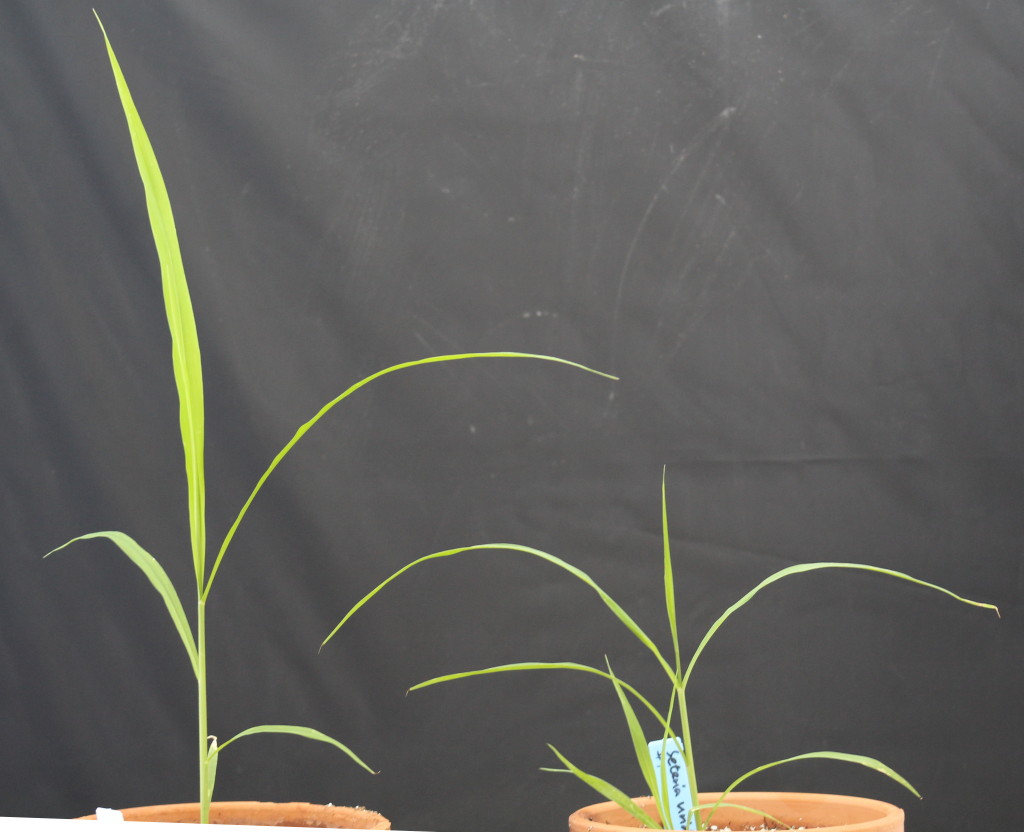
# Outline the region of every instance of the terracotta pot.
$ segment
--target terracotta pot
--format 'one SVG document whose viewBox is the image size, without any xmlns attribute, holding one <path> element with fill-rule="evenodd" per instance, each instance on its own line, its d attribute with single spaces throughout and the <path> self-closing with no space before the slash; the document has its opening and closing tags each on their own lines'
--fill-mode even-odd
<svg viewBox="0 0 1024 832">
<path fill-rule="evenodd" d="M 762 792 L 732 792 L 728 797 L 729 802 L 749 806 L 781 819 L 794 826 L 812 829 L 826 829 L 830 832 L 904 832 L 904 811 L 895 806 L 881 801 L 855 797 L 807 793 Z M 612 801 L 585 807 L 569 816 L 569 832 L 633 832 L 642 824 Z M 721 829 L 726 826 L 734 830 L 746 829 L 749 824 L 759 828 L 763 820 L 760 815 L 732 808 L 720 808 L 710 821 Z M 637 803 L 654 818 L 659 819 L 653 798 L 636 798 Z M 712 803 L 719 798 L 720 793 L 701 793 L 700 804 Z"/>
<path fill-rule="evenodd" d="M 215 802 L 211 804 L 210 823 L 267 826 L 306 827 L 377 830 L 391 830 L 390 820 L 368 809 L 339 806 L 329 806 L 297 802 L 289 803 L 277 803 L 246 801 L 231 802 Z M 199 823 L 199 803 L 185 803 L 138 807 L 121 810 L 126 821 Z M 81 819 L 95 821 L 95 814 Z"/>
</svg>

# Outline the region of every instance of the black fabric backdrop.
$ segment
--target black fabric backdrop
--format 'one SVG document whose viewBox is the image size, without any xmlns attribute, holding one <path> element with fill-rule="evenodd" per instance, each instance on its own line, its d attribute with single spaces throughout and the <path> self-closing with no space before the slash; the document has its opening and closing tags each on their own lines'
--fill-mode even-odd
<svg viewBox="0 0 1024 832">
<path fill-rule="evenodd" d="M 95 808 L 194 799 L 193 694 L 188 662 L 155 592 L 109 543 L 85 543 L 44 562 L 41 555 L 78 533 L 122 529 L 159 556 L 186 599 L 191 597 L 182 458 L 159 276 L 126 130 L 91 4 L 103 17 L 161 161 L 175 208 L 205 357 L 210 533 L 218 541 L 257 477 L 299 424 L 350 383 L 392 363 L 450 351 L 519 350 L 556 354 L 622 376 L 618 384 L 549 363 L 498 360 L 436 366 L 389 377 L 362 391 L 313 430 L 267 485 L 241 529 L 210 600 L 212 731 L 223 738 L 256 722 L 306 723 L 343 739 L 382 772 L 370 777 L 328 747 L 284 737 L 253 737 L 224 752 L 217 797 L 346 802 L 379 808 L 401 829 L 563 829 L 566 814 L 597 796 L 570 777 L 537 771 L 555 761 L 544 743 L 635 794 L 643 789 L 610 685 L 581 674 L 536 673 L 473 679 L 404 696 L 408 686 L 436 674 L 519 660 L 611 661 L 619 674 L 661 699 L 658 669 L 587 588 L 567 574 L 521 554 L 486 552 L 422 567 L 368 606 L 319 656 L 316 646 L 354 600 L 401 564 L 437 549 L 499 540 L 541 547 L 587 570 L 666 645 L 661 589 L 660 476 L 665 469 L 684 645 L 691 649 L 717 613 L 771 571 L 805 560 L 858 560 L 903 570 L 1002 607 L 1003 619 L 882 577 L 824 571 L 778 584 L 725 625 L 699 664 L 689 691 L 699 772 L 710 789 L 765 761 L 823 748 L 876 756 L 900 771 L 925 794 L 921 803 L 878 773 L 838 763 L 799 763 L 760 774 L 752 788 L 848 792 L 901 802 L 914 830 L 980 829 L 1019 817 L 1022 762 L 1024 455 L 1024 291 L 1024 7 L 1016 0 L 323 0 L 89 0 L 0 3 L 0 356 L 3 568 L 0 583 L 0 815 L 71 816 Z"/>
</svg>

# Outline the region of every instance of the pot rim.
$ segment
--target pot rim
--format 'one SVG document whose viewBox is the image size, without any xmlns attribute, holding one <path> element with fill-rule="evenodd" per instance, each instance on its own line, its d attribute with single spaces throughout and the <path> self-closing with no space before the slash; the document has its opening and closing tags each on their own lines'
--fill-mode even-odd
<svg viewBox="0 0 1024 832">
<path fill-rule="evenodd" d="M 268 816 L 279 822 L 264 824 L 269 826 L 280 825 L 282 814 L 337 815 L 335 820 L 346 825 L 335 827 L 345 829 L 391 830 L 390 820 L 377 812 L 362 806 L 350 806 L 330 804 L 321 804 L 298 801 L 282 802 L 241 800 L 237 801 L 214 801 L 211 805 L 211 811 L 228 816 L 220 823 L 261 826 L 259 815 Z M 179 815 L 187 818 L 198 817 L 200 804 L 196 802 L 160 804 L 126 807 L 120 810 L 126 813 L 139 813 L 145 817 L 125 817 L 126 820 L 150 820 L 160 822 L 190 823 L 190 821 L 171 820 L 168 816 Z M 325 818 L 318 818 L 314 825 L 323 828 Z M 84 820 L 96 820 L 96 814 L 77 818 Z M 364 824 L 354 824 L 354 820 L 363 820 Z M 247 814 L 251 819 L 240 819 Z"/>
<path fill-rule="evenodd" d="M 870 832 L 878 828 L 903 830 L 904 811 L 896 805 L 880 800 L 849 795 L 807 792 L 760 791 L 756 792 L 730 792 L 729 802 L 756 804 L 760 802 L 786 802 L 811 805 L 840 805 L 876 811 L 878 817 L 837 826 L 816 827 L 821 830 L 840 829 L 844 832 Z M 581 807 L 570 815 L 570 829 L 574 821 L 586 828 L 593 826 L 594 830 L 635 832 L 636 828 L 593 817 L 605 813 L 626 813 L 613 800 Z M 712 803 L 720 797 L 721 792 L 702 792 L 699 796 L 700 803 Z M 654 797 L 633 798 L 643 808 L 653 808 Z"/>
</svg>

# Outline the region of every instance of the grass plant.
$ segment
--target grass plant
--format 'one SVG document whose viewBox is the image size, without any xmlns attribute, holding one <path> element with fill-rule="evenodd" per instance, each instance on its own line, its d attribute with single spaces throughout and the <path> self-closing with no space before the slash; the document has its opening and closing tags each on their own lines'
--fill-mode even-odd
<svg viewBox="0 0 1024 832">
<path fill-rule="evenodd" d="M 947 589 L 899 571 L 860 563 L 820 562 L 795 564 L 771 574 L 729 606 L 703 635 L 685 666 L 682 661 L 677 621 L 676 591 L 671 553 L 664 471 L 661 486 L 661 520 L 664 599 L 672 650 L 667 656 L 633 618 L 584 571 L 549 553 L 523 545 L 494 543 L 449 549 L 421 557 L 398 570 L 358 601 L 321 643 L 321 650 L 354 614 L 396 578 L 422 563 L 462 554 L 498 550 L 512 551 L 538 558 L 568 572 L 593 590 L 604 604 L 654 658 L 666 676 L 668 706 L 663 711 L 635 687 L 616 676 L 606 656 L 604 669 L 574 662 L 522 662 L 442 675 L 414 685 L 410 691 L 446 682 L 495 673 L 541 670 L 569 670 L 598 676 L 611 683 L 627 724 L 632 750 L 648 793 L 656 797 L 659 817 L 653 817 L 618 787 L 574 764 L 553 745 L 548 745 L 563 767 L 543 770 L 571 773 L 601 794 L 607 800 L 614 801 L 648 828 L 669 828 L 669 790 L 663 766 L 661 778 L 656 773 L 636 706 L 651 717 L 661 739 L 663 749 L 677 750 L 685 764 L 686 777 L 693 800 L 700 794 L 691 735 L 691 721 L 687 706 L 687 688 L 699 657 L 725 622 L 763 590 L 784 578 L 819 570 L 856 570 L 896 578 L 937 592 L 964 603 L 1000 613 L 994 605 L 967 599 Z M 836 760 L 865 766 L 886 775 L 920 798 L 919 793 L 906 779 L 884 763 L 864 755 L 832 751 L 814 751 L 762 764 L 732 780 L 715 803 L 691 807 L 685 828 L 706 830 L 717 807 L 734 806 L 727 798 L 741 784 L 758 773 L 789 762 L 812 759 Z"/>
<path fill-rule="evenodd" d="M 207 697 L 208 675 L 206 641 L 207 606 L 218 570 L 239 526 L 267 479 L 303 436 L 331 410 L 365 385 L 398 371 L 429 364 L 481 358 L 526 358 L 554 362 L 612 379 L 616 378 L 562 358 L 518 352 L 481 352 L 431 356 L 387 367 L 353 384 L 331 400 L 299 428 L 268 465 L 236 516 L 210 563 L 207 556 L 204 392 L 199 341 L 169 196 L 152 147 L 107 34 L 97 14 L 128 128 L 145 195 L 147 211 L 160 265 L 165 311 L 171 338 L 173 373 L 179 399 L 179 419 L 187 484 L 190 539 L 196 598 L 196 619 L 191 623 L 176 589 L 159 561 L 131 537 L 121 531 L 103 531 L 78 536 L 50 552 L 48 556 L 78 541 L 97 538 L 109 539 L 141 570 L 162 599 L 184 647 L 196 680 L 198 712 L 198 775 L 202 822 L 208 822 L 218 759 L 224 749 L 242 737 L 264 733 L 289 734 L 333 745 L 370 773 L 374 770 L 343 743 L 311 727 L 270 723 L 251 727 L 220 743 L 209 733 Z"/>
</svg>

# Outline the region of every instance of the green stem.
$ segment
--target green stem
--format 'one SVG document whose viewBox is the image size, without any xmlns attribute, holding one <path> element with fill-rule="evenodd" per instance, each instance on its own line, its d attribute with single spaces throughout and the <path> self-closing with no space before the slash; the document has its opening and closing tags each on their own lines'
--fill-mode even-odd
<svg viewBox="0 0 1024 832">
<path fill-rule="evenodd" d="M 208 786 L 208 769 L 207 760 L 208 726 L 206 672 L 206 649 L 205 600 L 200 598 L 197 607 L 197 651 L 198 655 L 197 672 L 198 728 L 199 778 L 200 804 L 200 823 L 209 823 L 210 793 Z"/>
<path fill-rule="evenodd" d="M 695 767 L 693 747 L 692 743 L 685 696 L 685 690 L 681 680 L 677 677 L 675 681 L 678 698 L 678 705 L 681 727 L 685 761 L 689 788 L 694 805 L 699 804 L 699 795 Z M 703 823 L 699 814 L 696 816 L 698 829 L 703 829 Z"/>
</svg>

